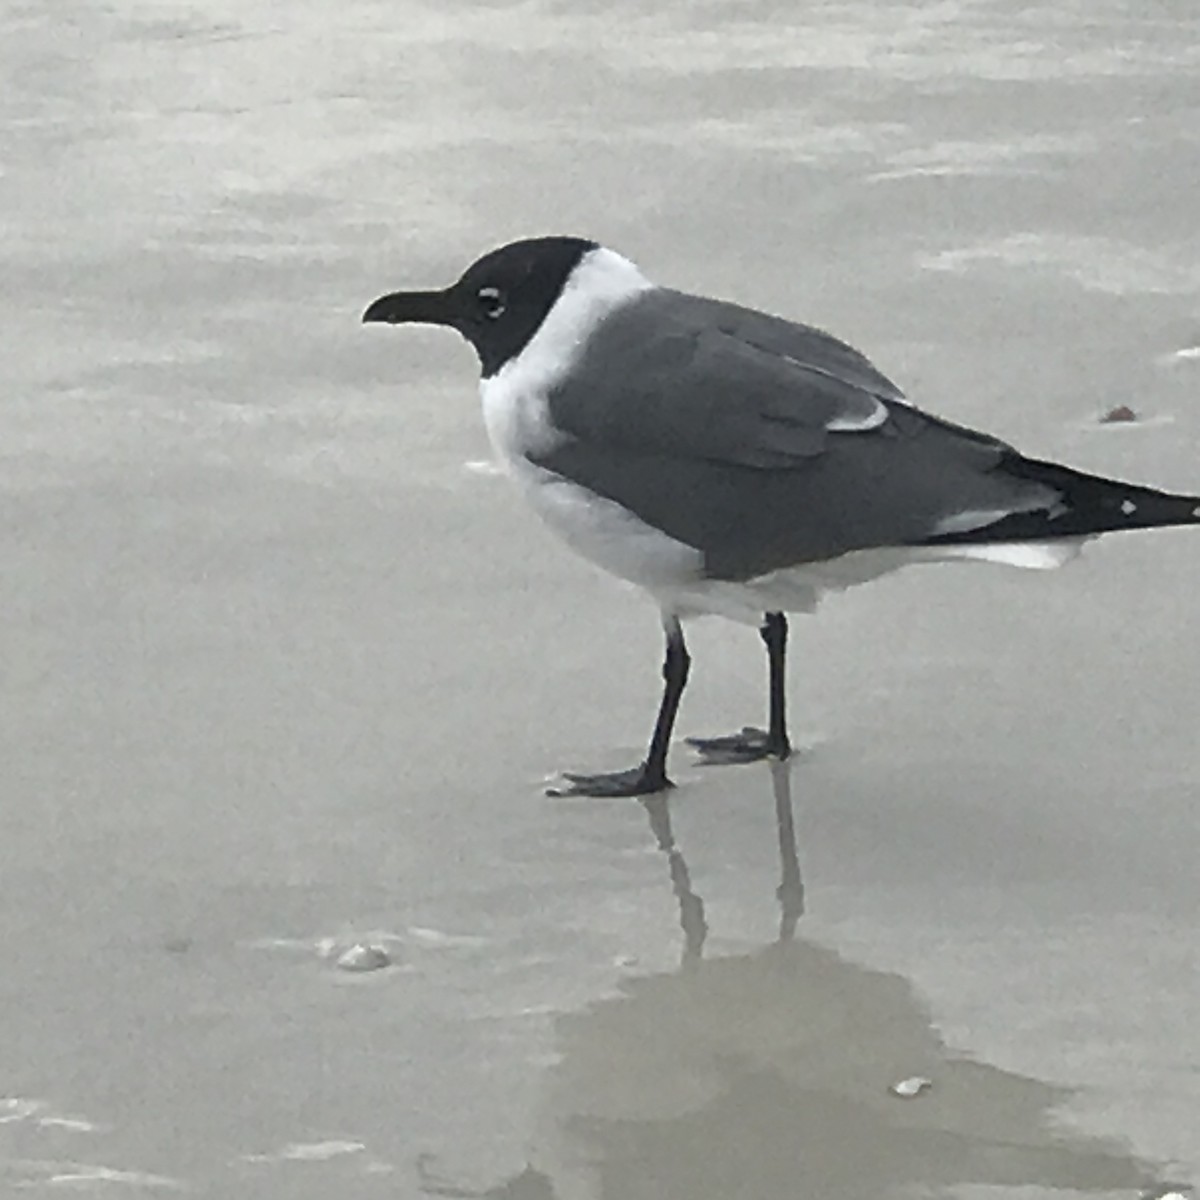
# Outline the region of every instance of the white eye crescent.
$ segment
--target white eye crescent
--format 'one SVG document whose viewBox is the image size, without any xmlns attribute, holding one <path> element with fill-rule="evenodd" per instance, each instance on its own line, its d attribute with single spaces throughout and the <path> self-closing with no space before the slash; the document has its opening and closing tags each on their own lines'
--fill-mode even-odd
<svg viewBox="0 0 1200 1200">
<path fill-rule="evenodd" d="M 502 315 L 506 308 L 505 298 L 498 288 L 491 286 L 486 286 L 479 289 L 476 294 L 485 315 L 490 319 L 496 319 Z"/>
</svg>

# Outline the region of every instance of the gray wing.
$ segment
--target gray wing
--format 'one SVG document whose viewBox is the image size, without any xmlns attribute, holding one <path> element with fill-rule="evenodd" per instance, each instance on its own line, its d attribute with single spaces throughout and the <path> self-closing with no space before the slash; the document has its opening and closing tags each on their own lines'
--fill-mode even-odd
<svg viewBox="0 0 1200 1200">
<path fill-rule="evenodd" d="M 825 450 L 829 433 L 871 429 L 887 420 L 886 400 L 902 401 L 902 393 L 859 352 L 822 331 L 725 303 L 658 288 L 611 315 L 594 335 L 578 376 L 583 385 L 564 385 L 550 398 L 553 423 L 586 440 L 618 444 L 655 442 L 685 454 L 753 467 L 785 468 Z"/>
<path fill-rule="evenodd" d="M 868 547 L 912 544 L 949 529 L 961 530 L 1055 503 L 1058 494 L 1043 486 L 1005 476 L 997 467 L 1014 451 L 1003 442 L 929 417 L 903 402 L 902 393 L 857 350 L 819 330 L 728 304 L 656 289 L 611 315 L 595 332 L 576 371 L 549 396 L 550 417 L 563 439 L 534 462 L 625 506 L 649 523 L 703 552 L 708 575 L 735 580 Z"/>
</svg>

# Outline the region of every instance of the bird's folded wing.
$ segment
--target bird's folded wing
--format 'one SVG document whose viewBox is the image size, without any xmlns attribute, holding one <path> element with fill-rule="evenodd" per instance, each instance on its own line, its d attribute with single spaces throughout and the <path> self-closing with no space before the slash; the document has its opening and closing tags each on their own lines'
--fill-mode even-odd
<svg viewBox="0 0 1200 1200">
<path fill-rule="evenodd" d="M 899 390 L 854 349 L 817 330 L 701 298 L 654 292 L 611 315 L 594 334 L 578 364 L 548 397 L 550 420 L 560 440 L 532 458 L 538 465 L 628 509 L 652 526 L 703 552 L 709 574 L 736 579 L 861 548 L 917 544 L 945 532 L 984 527 L 1012 512 L 1050 505 L 1056 496 L 1045 486 L 1009 476 L 1002 465 L 1016 453 L 1003 442 L 931 417 L 904 403 Z"/>
<path fill-rule="evenodd" d="M 902 400 L 900 391 L 853 348 L 818 330 L 729 305 L 671 292 L 654 292 L 610 316 L 593 337 L 577 369 L 550 394 L 550 416 L 557 429 L 582 441 L 763 469 L 793 468 L 826 450 L 830 434 L 877 431 L 891 419 L 886 402 Z"/>
</svg>

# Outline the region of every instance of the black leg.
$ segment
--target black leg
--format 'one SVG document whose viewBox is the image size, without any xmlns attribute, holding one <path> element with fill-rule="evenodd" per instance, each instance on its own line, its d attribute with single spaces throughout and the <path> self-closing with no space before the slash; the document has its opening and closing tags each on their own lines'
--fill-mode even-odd
<svg viewBox="0 0 1200 1200">
<path fill-rule="evenodd" d="M 681 625 L 676 617 L 664 617 L 666 648 L 662 671 L 664 690 L 646 759 L 640 766 L 625 771 L 603 774 L 585 774 L 563 773 L 568 786 L 548 790 L 548 794 L 558 796 L 596 796 L 605 797 L 646 795 L 665 790 L 673 786 L 666 773 L 667 756 L 678 707 L 687 681 L 691 661 L 686 646 Z"/>
<path fill-rule="evenodd" d="M 788 631 L 786 617 L 781 613 L 768 613 L 760 632 L 768 652 L 769 670 L 769 754 L 781 760 L 788 759 L 791 751 L 786 722 L 786 650 Z"/>
<path fill-rule="evenodd" d="M 709 765 L 742 764 L 768 758 L 787 759 L 791 752 L 786 721 L 786 650 L 788 627 L 784 613 L 767 613 L 759 632 L 767 649 L 769 672 L 769 727 L 767 731 L 752 727 L 745 727 L 738 733 L 729 736 L 709 738 L 687 738 L 688 743 L 701 753 L 702 762 Z"/>
</svg>

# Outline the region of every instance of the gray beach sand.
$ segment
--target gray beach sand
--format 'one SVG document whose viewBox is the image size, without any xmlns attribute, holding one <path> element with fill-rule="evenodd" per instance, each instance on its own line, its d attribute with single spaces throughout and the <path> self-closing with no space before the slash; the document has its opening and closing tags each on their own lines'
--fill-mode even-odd
<svg viewBox="0 0 1200 1200">
<path fill-rule="evenodd" d="M 789 768 L 698 769 L 680 744 L 668 805 L 551 800 L 541 786 L 555 770 L 625 766 L 639 755 L 657 699 L 660 632 L 651 606 L 556 545 L 487 464 L 470 350 L 442 332 L 362 329 L 361 307 L 387 289 L 441 284 L 489 246 L 539 231 L 587 234 L 622 250 L 656 279 L 821 323 L 863 348 L 923 406 L 1078 466 L 1182 490 L 1200 490 L 1200 341 L 1200 22 L 1191 3 L 720 4 L 353 2 L 268 5 L 0 0 L 0 326 L 0 1195 L 174 1194 L 292 1200 L 480 1194 L 517 1200 L 1122 1196 L 1200 1177 L 1200 827 L 1200 535 L 1182 530 L 1108 539 L 1053 575 L 982 566 L 914 570 L 838 598 L 794 626 L 791 697 L 802 752 Z M 752 630 L 699 622 L 682 732 L 713 733 L 763 719 L 765 663 Z M 355 943 L 379 944 L 394 965 L 355 974 L 336 962 Z M 1102 428 L 1096 417 L 1122 403 L 1142 419 Z"/>
</svg>

